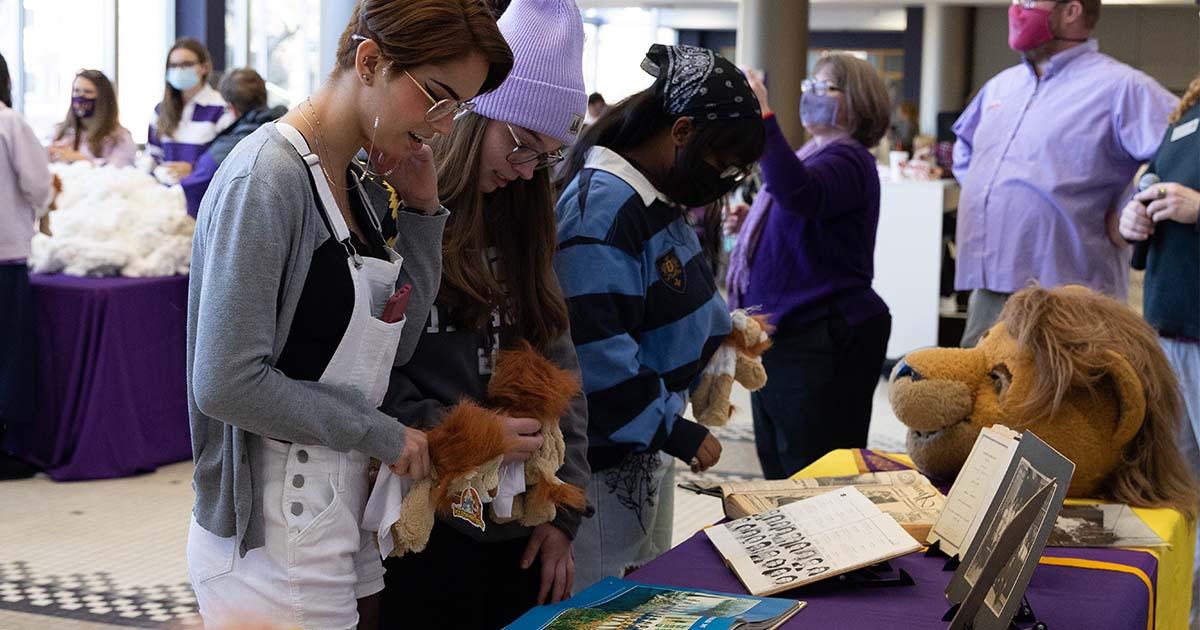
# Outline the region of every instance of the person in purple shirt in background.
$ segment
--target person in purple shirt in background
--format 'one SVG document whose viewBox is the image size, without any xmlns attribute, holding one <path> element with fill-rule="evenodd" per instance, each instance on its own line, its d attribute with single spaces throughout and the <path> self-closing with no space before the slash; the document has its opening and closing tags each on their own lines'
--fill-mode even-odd
<svg viewBox="0 0 1200 630">
<path fill-rule="evenodd" d="M 187 210 L 191 216 L 196 217 L 202 199 L 220 164 L 233 149 L 239 141 L 253 133 L 259 126 L 278 119 L 288 112 L 286 107 L 267 108 L 268 97 L 265 80 L 252 68 L 238 68 L 226 72 L 219 82 L 220 95 L 226 101 L 228 110 L 237 118 L 234 123 L 219 133 L 197 160 L 191 173 L 179 181 L 185 195 Z"/>
<path fill-rule="evenodd" d="M 155 107 L 155 119 L 150 125 L 146 150 L 155 160 L 170 171 L 176 180 L 181 180 L 191 173 L 197 160 L 219 133 L 235 121 L 235 115 L 227 110 L 225 99 L 206 82 L 212 71 L 210 54 L 203 44 L 193 38 L 178 39 L 168 53 L 163 100 Z"/>
<path fill-rule="evenodd" d="M 880 202 L 880 183 L 875 159 L 869 151 L 888 131 L 890 105 L 885 84 L 868 62 L 837 53 L 818 60 L 813 77 L 805 81 L 800 111 L 802 123 L 814 138 L 793 154 L 768 103 L 762 76 L 749 71 L 750 83 L 762 104 L 767 132 L 766 148 L 760 162 L 764 187 L 755 198 L 732 254 L 727 279 L 730 307 L 759 307 L 775 327 L 773 348 L 763 358 L 770 381 L 751 397 L 758 456 L 766 479 L 783 479 L 835 448 L 865 447 L 871 414 L 873 392 L 880 378 L 892 322 L 888 307 L 872 288 L 873 261 Z M 740 216 L 733 212 L 725 227 L 737 232 Z"/>
<path fill-rule="evenodd" d="M 1122 300 L 1127 293 L 1129 250 L 1117 231 L 1117 214 L 1130 193 L 1136 169 L 1154 155 L 1177 99 L 1150 77 L 1099 52 L 1097 42 L 1089 38 L 1100 17 L 1100 0 L 1018 0 L 1009 9 L 1009 46 L 1023 56 L 1022 62 L 989 80 L 955 123 L 954 174 L 962 186 L 957 223 L 956 291 L 971 291 L 962 346 L 971 348 L 996 320 L 1009 295 L 1035 281 L 1046 287 L 1078 283 Z"/>
</svg>

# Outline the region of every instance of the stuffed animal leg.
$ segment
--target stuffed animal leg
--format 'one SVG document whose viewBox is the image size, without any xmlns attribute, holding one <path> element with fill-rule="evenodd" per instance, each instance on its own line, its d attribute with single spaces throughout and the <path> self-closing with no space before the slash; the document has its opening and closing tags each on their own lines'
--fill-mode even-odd
<svg viewBox="0 0 1200 630">
<path fill-rule="evenodd" d="M 731 315 L 733 330 L 715 353 L 704 370 L 699 384 L 691 396 L 693 413 L 697 421 L 706 426 L 725 426 L 734 412 L 730 399 L 734 382 L 741 384 L 750 391 L 757 391 L 767 384 L 767 375 L 761 358 L 771 345 L 766 322 L 764 316 L 750 315 L 744 310 L 736 310 Z"/>
<path fill-rule="evenodd" d="M 463 493 L 470 486 L 478 496 L 494 495 L 498 487 L 500 461 L 512 445 L 497 414 L 468 401 L 462 401 L 449 412 L 442 424 L 426 433 L 432 469 L 429 477 L 416 483 L 403 500 L 399 521 L 392 526 L 392 533 L 395 547 L 391 555 L 400 556 L 409 551 L 419 552 L 425 549 L 434 523 L 435 511 L 453 513 L 455 502 L 462 503 Z M 481 504 L 477 513 L 483 513 Z"/>
<path fill-rule="evenodd" d="M 554 520 L 558 505 L 581 510 L 586 507 L 585 490 L 558 480 L 556 474 L 563 464 L 565 456 L 565 443 L 559 421 L 569 408 L 571 399 L 578 393 L 580 385 L 572 374 L 557 367 L 525 342 L 517 348 L 500 352 L 488 390 L 490 405 L 500 413 L 512 417 L 527 417 L 539 420 L 542 425 L 543 444 L 525 464 L 526 494 L 514 498 L 512 519 L 494 519 L 500 522 L 519 520 L 524 526 L 535 526 Z"/>
</svg>

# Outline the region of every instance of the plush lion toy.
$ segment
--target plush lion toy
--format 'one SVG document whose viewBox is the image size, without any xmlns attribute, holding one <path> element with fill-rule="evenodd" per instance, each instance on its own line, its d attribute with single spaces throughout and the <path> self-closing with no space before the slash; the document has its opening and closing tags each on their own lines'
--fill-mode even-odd
<svg viewBox="0 0 1200 630">
<path fill-rule="evenodd" d="M 580 390 L 580 385 L 574 376 L 556 366 L 532 348 L 526 341 L 517 349 L 501 352 L 488 388 L 489 406 L 505 416 L 538 419 L 542 425 L 543 444 L 525 464 L 526 493 L 514 498 L 511 520 L 492 515 L 494 520 L 501 523 L 516 519 L 529 528 L 552 521 L 556 517 L 558 505 L 581 510 L 586 508 L 585 490 L 558 480 L 556 474 L 565 461 L 565 443 L 559 420 L 567 411 L 571 400 Z"/>
<path fill-rule="evenodd" d="M 482 497 L 495 497 L 498 491 L 502 458 L 512 446 L 503 426 L 502 416 L 535 418 L 542 423 L 543 444 L 525 464 L 526 493 L 514 498 L 512 519 L 492 518 L 497 522 L 516 520 L 529 527 L 552 521 L 560 505 L 582 510 L 587 506 L 583 489 L 560 481 L 555 475 L 564 462 L 565 442 L 558 422 L 581 387 L 572 374 L 558 368 L 526 343 L 514 349 L 500 352 L 489 384 L 487 408 L 469 401 L 463 401 L 450 410 L 442 423 L 428 432 L 428 447 L 431 460 L 431 475 L 413 485 L 403 500 L 399 520 L 393 526 L 394 556 L 423 551 L 427 544 L 437 512 L 463 514 L 483 524 Z"/>
<path fill-rule="evenodd" d="M 1077 465 L 1068 496 L 1107 498 L 1138 507 L 1172 507 L 1191 517 L 1197 510 L 1197 486 L 1178 451 L 1175 438 L 1182 407 L 1177 380 L 1159 345 L 1155 331 L 1126 305 L 1079 286 L 1052 289 L 1032 287 L 1011 296 L 999 319 L 974 349 L 934 348 L 912 352 L 894 368 L 889 397 L 898 418 L 908 427 L 908 452 L 919 469 L 934 477 L 951 478 L 961 469 L 981 429 L 996 424 L 1032 431 Z"/>
<path fill-rule="evenodd" d="M 734 411 L 730 398 L 734 381 L 751 391 L 757 391 L 767 384 L 767 376 L 761 358 L 771 345 L 766 317 L 761 315 L 750 315 L 747 311 L 739 309 L 730 314 L 734 328 L 715 353 L 704 370 L 698 387 L 691 395 L 693 413 L 697 421 L 706 426 L 725 426 Z"/>
</svg>

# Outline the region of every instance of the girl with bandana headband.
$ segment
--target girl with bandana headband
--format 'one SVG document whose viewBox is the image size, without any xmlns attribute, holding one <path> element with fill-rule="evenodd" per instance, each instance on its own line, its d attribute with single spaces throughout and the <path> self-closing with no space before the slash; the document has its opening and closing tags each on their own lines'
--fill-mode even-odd
<svg viewBox="0 0 1200 630">
<path fill-rule="evenodd" d="M 579 355 L 588 407 L 588 461 L 593 472 L 587 496 L 596 513 L 582 524 L 575 543 L 576 590 L 585 588 L 606 576 L 620 576 L 670 547 L 673 515 L 673 459 L 680 459 L 698 473 L 717 463 L 722 446 L 704 427 L 683 417 L 689 390 L 732 327 L 727 306 L 716 288 L 711 263 L 687 220 L 688 207 L 715 206 L 744 176 L 763 150 L 764 132 L 759 105 L 743 74 L 731 63 L 710 50 L 694 47 L 653 45 L 641 67 L 656 78 L 654 85 L 612 107 L 572 148 L 557 209 L 559 225 L 555 269 L 567 299 L 573 340 Z"/>
<path fill-rule="evenodd" d="M 885 86 L 871 64 L 847 55 L 831 55 L 817 62 L 813 77 L 805 82 L 799 115 L 812 140 L 794 154 L 768 105 L 766 88 L 758 74 L 750 71 L 750 80 L 766 113 L 767 145 L 761 164 L 764 190 L 756 197 L 731 258 L 727 282 L 731 304 L 761 307 L 775 327 L 774 344 L 763 360 L 772 380 L 752 397 L 757 450 L 766 479 L 784 479 L 834 448 L 865 447 L 874 389 L 879 380 L 891 325 L 888 307 L 872 289 L 874 248 L 879 214 L 880 186 L 875 160 L 869 151 L 887 132 L 890 108 Z"/>
</svg>

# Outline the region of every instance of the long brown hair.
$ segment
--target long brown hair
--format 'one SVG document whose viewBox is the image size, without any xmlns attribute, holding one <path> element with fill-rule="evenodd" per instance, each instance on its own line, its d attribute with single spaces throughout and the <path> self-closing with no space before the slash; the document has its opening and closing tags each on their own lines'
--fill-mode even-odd
<svg viewBox="0 0 1200 630">
<path fill-rule="evenodd" d="M 92 118 L 93 128 L 89 131 L 88 148 L 91 154 L 98 158 L 102 156 L 107 145 L 115 140 L 114 136 L 120 129 L 118 104 L 112 83 L 100 70 L 86 69 L 79 72 L 75 79 L 83 78 L 94 84 L 97 94 L 95 108 Z M 74 132 L 73 150 L 78 151 L 84 125 L 83 119 L 75 114 L 73 106 L 69 106 L 65 118 L 56 131 L 55 141 L 61 140 L 70 131 Z"/>
<path fill-rule="evenodd" d="M 542 350 L 568 329 L 568 310 L 551 264 L 557 241 L 554 195 L 548 169 L 535 171 L 532 180 L 515 179 L 508 186 L 485 195 L 480 191 L 478 172 L 489 118 L 470 112 L 456 122 L 449 136 L 435 138 L 430 144 L 434 150 L 443 204 L 453 209 L 446 226 L 443 244 L 443 281 L 438 300 L 448 306 L 454 322 L 481 332 L 496 308 L 514 324 L 517 334 Z M 494 248 L 497 260 L 495 271 L 488 262 L 487 248 Z"/>
<path fill-rule="evenodd" d="M 172 136 L 178 128 L 184 105 L 182 92 L 173 87 L 164 80 L 164 92 L 155 126 L 156 133 L 161 138 Z M 171 53 L 179 49 L 185 49 L 195 53 L 202 67 L 210 64 L 211 56 L 204 44 L 193 38 L 185 37 L 177 40 L 168 52 L 166 61 L 164 61 L 164 77 Z M 201 77 L 201 81 L 207 81 L 207 74 Z"/>
<path fill-rule="evenodd" d="M 417 66 L 449 62 L 474 52 L 480 53 L 488 63 L 489 70 L 479 94 L 495 90 L 507 77 L 513 65 L 513 55 L 488 7 L 479 0 L 407 0 L 400 2 L 389 0 L 362 0 L 356 3 L 349 22 L 338 42 L 336 74 L 354 69 L 358 42 L 354 38 L 355 34 L 375 41 L 385 59 L 391 62 L 391 73 Z"/>
<path fill-rule="evenodd" d="M 1176 108 L 1169 117 L 1168 122 L 1173 124 L 1179 121 L 1183 115 L 1193 107 L 1200 99 L 1200 77 L 1198 77 L 1191 82 Z"/>
<path fill-rule="evenodd" d="M 1122 461 L 1111 479 L 1112 499 L 1142 507 L 1173 507 L 1191 519 L 1197 514 L 1198 485 L 1177 449 L 1176 437 L 1184 410 L 1178 379 L 1160 347 L 1157 333 L 1136 312 L 1117 300 L 1076 287 L 1045 288 L 1037 287 L 1016 293 L 1006 304 L 1000 318 L 1019 345 L 1032 353 L 1038 374 L 1046 377 L 1037 382 L 1016 414 L 1035 420 L 1054 416 L 1070 390 L 1077 387 L 1093 388 L 1110 375 L 1113 354 L 1127 359 L 1140 380 L 1145 398 L 1145 416 L 1141 430 L 1125 448 Z"/>
</svg>

